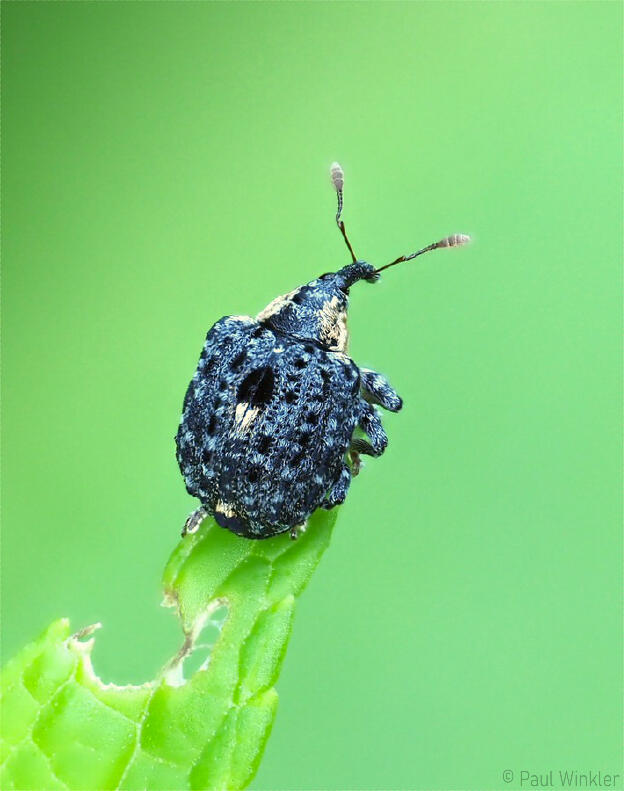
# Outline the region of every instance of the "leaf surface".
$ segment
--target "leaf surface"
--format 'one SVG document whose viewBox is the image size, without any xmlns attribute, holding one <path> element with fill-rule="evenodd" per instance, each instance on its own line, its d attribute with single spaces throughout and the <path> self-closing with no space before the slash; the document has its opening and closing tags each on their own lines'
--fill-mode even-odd
<svg viewBox="0 0 624 791">
<path fill-rule="evenodd" d="M 274 688 L 290 636 L 296 599 L 306 585 L 330 539 L 336 512 L 317 511 L 310 520 L 308 531 L 293 543 L 287 534 L 263 541 L 243 540 L 206 519 L 197 533 L 184 538 L 174 551 L 164 571 L 164 605 L 177 607 L 185 639 L 181 648 L 155 679 L 135 687 L 101 683 L 90 664 L 96 625 L 73 634 L 67 619 L 58 620 L 7 664 L 0 683 L 1 728 L 0 779 L 1 789 L 81 789 L 240 789 L 247 786 L 257 771 L 274 719 L 278 698 Z M 187 669 L 199 657 L 202 662 L 193 672 Z"/>
</svg>

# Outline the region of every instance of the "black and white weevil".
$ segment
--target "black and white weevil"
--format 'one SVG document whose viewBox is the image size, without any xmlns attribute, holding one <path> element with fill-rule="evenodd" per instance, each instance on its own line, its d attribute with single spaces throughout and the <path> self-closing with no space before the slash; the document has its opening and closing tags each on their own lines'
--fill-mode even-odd
<svg viewBox="0 0 624 791">
<path fill-rule="evenodd" d="M 455 234 L 377 269 L 356 257 L 342 221 L 344 174 L 336 162 L 331 166 L 331 176 L 338 200 L 336 221 L 353 261 L 336 272 L 323 275 L 274 300 L 254 318 L 246 316 L 231 316 L 220 319 L 208 332 L 195 375 L 188 386 L 176 439 L 177 459 L 189 493 L 202 503 L 188 518 L 182 534 L 195 532 L 204 518 L 212 514 L 219 525 L 243 537 L 261 540 L 290 530 L 293 539 L 304 529 L 308 518 L 318 507 L 329 509 L 344 501 L 352 478 L 359 471 L 359 455 L 381 456 L 388 443 L 376 406 L 395 412 L 401 410 L 402 400 L 381 374 L 357 366 L 347 353 L 348 333 L 346 325 L 349 290 L 356 281 L 377 282 L 381 271 L 435 249 L 462 245 L 470 240 L 465 234 Z M 353 437 L 356 426 L 363 430 L 369 441 Z"/>
</svg>

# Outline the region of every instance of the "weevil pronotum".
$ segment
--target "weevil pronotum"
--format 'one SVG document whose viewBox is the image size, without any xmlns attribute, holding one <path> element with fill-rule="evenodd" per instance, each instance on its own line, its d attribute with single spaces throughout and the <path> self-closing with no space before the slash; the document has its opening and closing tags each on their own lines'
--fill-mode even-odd
<svg viewBox="0 0 624 791">
<path fill-rule="evenodd" d="M 187 519 L 182 535 L 195 531 L 206 516 L 213 515 L 218 524 L 243 537 L 261 540 L 289 530 L 293 539 L 304 529 L 308 518 L 318 507 L 330 509 L 344 501 L 353 475 L 359 473 L 360 455 L 381 456 L 388 442 L 377 408 L 398 412 L 403 402 L 382 374 L 358 366 L 348 355 L 347 311 L 350 287 L 358 281 L 377 282 L 382 271 L 436 249 L 463 245 L 470 240 L 466 234 L 454 234 L 378 268 L 356 257 L 342 221 L 344 173 L 336 162 L 331 167 L 331 179 L 337 194 L 336 222 L 353 261 L 336 272 L 326 273 L 274 300 L 256 316 L 227 316 L 216 322 L 207 335 L 195 375 L 188 386 L 176 440 L 178 461 L 188 492 L 202 503 Z M 353 435 L 359 427 L 369 440 Z"/>
</svg>

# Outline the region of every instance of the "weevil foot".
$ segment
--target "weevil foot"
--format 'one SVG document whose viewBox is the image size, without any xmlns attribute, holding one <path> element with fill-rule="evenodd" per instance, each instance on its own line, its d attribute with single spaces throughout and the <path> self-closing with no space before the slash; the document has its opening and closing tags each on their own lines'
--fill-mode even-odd
<svg viewBox="0 0 624 791">
<path fill-rule="evenodd" d="M 305 532 L 307 528 L 307 521 L 299 525 L 294 526 L 290 531 L 290 536 L 291 540 L 297 540 L 301 534 Z"/>
<path fill-rule="evenodd" d="M 181 533 L 182 537 L 196 532 L 203 521 L 208 515 L 208 511 L 202 506 L 200 506 L 191 513 L 186 520 Z"/>
<path fill-rule="evenodd" d="M 349 454 L 350 463 L 351 467 L 351 474 L 353 478 L 358 475 L 363 465 L 360 454 L 357 450 L 350 449 Z"/>
</svg>

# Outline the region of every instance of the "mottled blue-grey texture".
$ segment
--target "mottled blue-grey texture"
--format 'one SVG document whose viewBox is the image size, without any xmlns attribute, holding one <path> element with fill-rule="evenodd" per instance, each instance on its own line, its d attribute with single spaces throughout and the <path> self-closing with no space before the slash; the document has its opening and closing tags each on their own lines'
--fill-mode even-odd
<svg viewBox="0 0 624 791">
<path fill-rule="evenodd" d="M 361 279 L 376 281 L 372 265 L 357 261 L 335 273 L 329 273 L 272 302 L 258 317 L 236 316 L 222 318 L 209 330 L 195 374 L 188 388 L 176 440 L 178 461 L 189 493 L 199 499 L 206 514 L 214 515 L 219 524 L 247 538 L 265 538 L 302 526 L 317 507 L 330 508 L 344 501 L 352 474 L 357 474 L 359 453 L 379 456 L 388 444 L 375 403 L 396 412 L 401 408 L 401 400 L 382 375 L 358 367 L 346 353 L 347 340 L 346 315 L 350 285 Z M 368 435 L 370 442 L 352 437 L 357 425 Z"/>
</svg>

